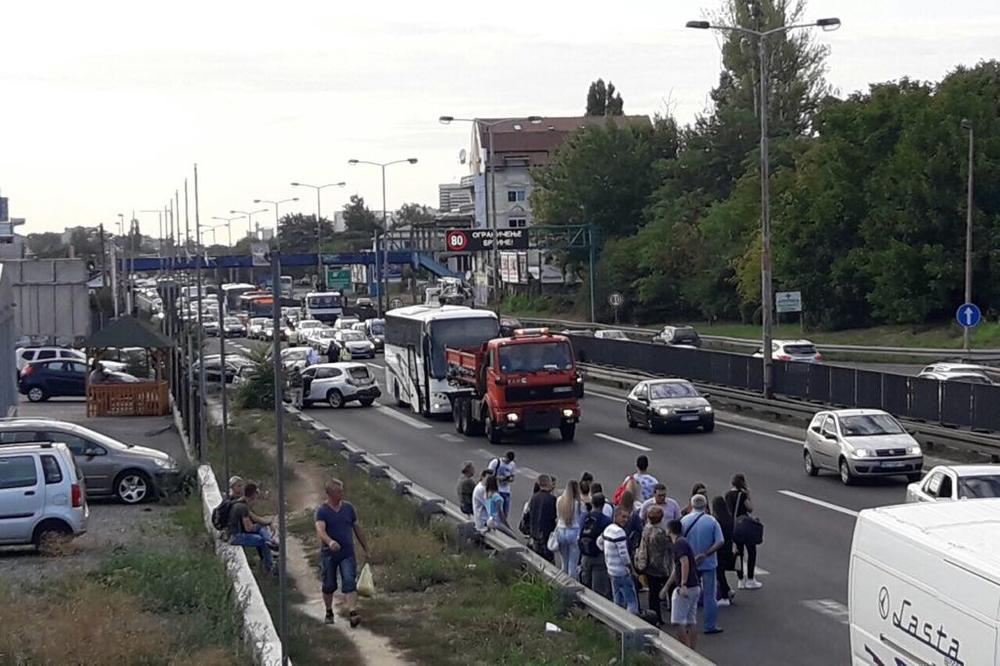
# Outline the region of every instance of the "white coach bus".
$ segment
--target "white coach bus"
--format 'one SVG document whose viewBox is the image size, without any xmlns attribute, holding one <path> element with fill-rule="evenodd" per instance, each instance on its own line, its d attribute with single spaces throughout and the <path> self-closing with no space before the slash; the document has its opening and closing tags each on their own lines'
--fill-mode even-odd
<svg viewBox="0 0 1000 666">
<path fill-rule="evenodd" d="M 410 406 L 413 411 L 425 415 L 451 413 L 449 394 L 456 389 L 447 382 L 445 349 L 449 347 L 474 347 L 499 336 L 499 322 L 494 312 L 461 306 L 414 305 L 389 311 L 385 317 L 385 349 L 384 353 L 387 393 L 395 398 L 398 404 Z"/>
</svg>

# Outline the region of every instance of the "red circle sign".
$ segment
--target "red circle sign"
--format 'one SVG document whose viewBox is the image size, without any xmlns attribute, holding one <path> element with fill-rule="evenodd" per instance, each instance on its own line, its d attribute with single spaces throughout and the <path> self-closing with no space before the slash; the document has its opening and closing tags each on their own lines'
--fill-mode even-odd
<svg viewBox="0 0 1000 666">
<path fill-rule="evenodd" d="M 448 230 L 446 238 L 446 242 L 448 251 L 460 251 L 465 250 L 468 245 L 468 237 L 465 231 L 461 230 Z"/>
</svg>

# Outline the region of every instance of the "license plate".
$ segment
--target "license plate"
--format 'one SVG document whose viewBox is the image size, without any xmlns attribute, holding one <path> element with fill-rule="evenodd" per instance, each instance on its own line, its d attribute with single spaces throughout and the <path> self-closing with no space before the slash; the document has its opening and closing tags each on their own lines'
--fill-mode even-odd
<svg viewBox="0 0 1000 666">
<path fill-rule="evenodd" d="M 680 418 L 681 421 L 695 421 L 699 420 L 700 417 L 697 415 L 682 415 Z"/>
<path fill-rule="evenodd" d="M 880 465 L 884 468 L 892 469 L 904 467 L 908 463 L 902 462 L 885 462 Z"/>
</svg>

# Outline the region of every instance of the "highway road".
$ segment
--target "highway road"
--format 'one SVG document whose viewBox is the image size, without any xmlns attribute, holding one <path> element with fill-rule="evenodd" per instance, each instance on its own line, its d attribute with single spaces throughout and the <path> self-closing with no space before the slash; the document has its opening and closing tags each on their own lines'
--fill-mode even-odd
<svg viewBox="0 0 1000 666">
<path fill-rule="evenodd" d="M 765 524 L 765 540 L 759 555 L 761 591 L 738 591 L 734 607 L 721 609 L 720 623 L 725 633 L 701 638 L 699 650 L 719 664 L 748 662 L 764 664 L 809 664 L 839 666 L 850 661 L 846 610 L 848 562 L 855 513 L 864 508 L 903 502 L 905 481 L 879 481 L 848 488 L 832 475 L 809 478 L 802 472 L 800 439 L 765 431 L 766 425 L 720 412 L 715 433 L 679 433 L 656 435 L 626 427 L 622 392 L 598 386 L 589 389 L 582 405 L 583 417 L 574 442 L 565 444 L 552 435 L 491 446 L 484 438 L 467 438 L 456 433 L 450 420 L 427 420 L 382 398 L 371 409 L 353 405 L 339 411 L 318 404 L 308 413 L 359 445 L 385 459 L 416 482 L 453 501 L 462 460 L 471 459 L 479 468 L 509 448 L 515 451 L 520 473 L 514 487 L 513 505 L 517 512 L 530 493 L 533 478 L 540 473 L 554 474 L 561 482 L 590 470 L 609 494 L 633 468 L 635 457 L 644 452 L 651 460 L 651 473 L 666 484 L 670 495 L 684 506 L 694 482 L 706 482 L 712 495 L 725 493 L 732 473 L 746 473 L 758 515 Z M 380 357 L 368 364 L 381 382 L 384 376 Z M 261 343 L 234 339 L 234 344 L 248 348 Z"/>
</svg>

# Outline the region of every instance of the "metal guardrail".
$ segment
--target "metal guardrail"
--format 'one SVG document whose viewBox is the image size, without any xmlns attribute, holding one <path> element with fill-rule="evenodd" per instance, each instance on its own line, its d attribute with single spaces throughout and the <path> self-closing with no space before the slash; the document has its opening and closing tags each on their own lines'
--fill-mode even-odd
<svg viewBox="0 0 1000 666">
<path fill-rule="evenodd" d="M 766 399 L 757 393 L 700 382 L 691 382 L 700 390 L 719 398 L 721 402 L 772 414 L 781 417 L 809 421 L 815 413 L 833 407 L 789 398 Z M 930 443 L 958 450 L 972 451 L 1000 461 L 1000 437 L 903 418 L 898 418 L 904 427 L 924 443 Z M 639 381 L 655 375 L 629 370 L 583 363 L 579 365 L 583 368 L 588 379 L 623 388 L 632 386 Z"/>
<path fill-rule="evenodd" d="M 714 666 L 714 662 L 691 650 L 669 635 L 585 587 L 529 549 L 522 542 L 503 534 L 492 530 L 481 536 L 484 542 L 501 556 L 534 568 L 544 575 L 546 579 L 560 586 L 592 616 L 621 635 L 623 650 L 646 649 L 654 651 L 670 666 Z M 457 505 L 416 484 L 401 472 L 318 421 L 293 407 L 285 405 L 286 412 L 298 418 L 303 425 L 312 428 L 318 441 L 332 450 L 345 454 L 349 462 L 366 470 L 370 477 L 387 479 L 399 494 L 410 498 L 419 504 L 420 510 L 426 513 L 441 515 L 456 523 L 461 534 L 475 535 L 475 529 Z"/>
<path fill-rule="evenodd" d="M 896 356 L 937 360 L 962 358 L 982 361 L 1000 360 L 1000 349 L 985 349 L 965 351 L 960 349 L 871 346 L 823 344 L 816 344 L 817 350 L 827 353 L 846 353 L 858 355 Z M 641 336 L 651 337 L 659 333 L 659 329 L 653 329 L 623 325 L 555 319 L 527 317 L 521 319 L 524 323 L 551 326 L 561 326 L 568 329 L 591 329 L 595 330 L 614 329 Z M 699 334 L 702 340 L 718 344 L 755 350 L 760 348 L 760 341 L 734 337 Z"/>
</svg>

